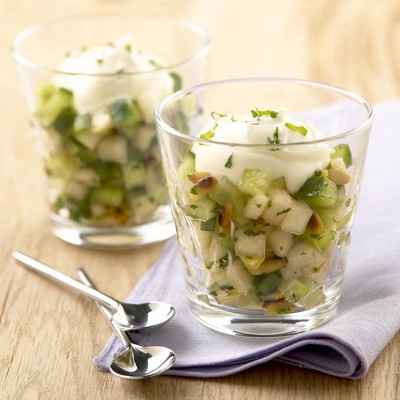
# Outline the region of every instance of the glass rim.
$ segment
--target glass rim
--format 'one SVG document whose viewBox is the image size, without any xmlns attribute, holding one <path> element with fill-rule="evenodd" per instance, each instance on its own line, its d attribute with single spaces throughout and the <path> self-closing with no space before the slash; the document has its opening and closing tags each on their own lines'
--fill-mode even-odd
<svg viewBox="0 0 400 400">
<path fill-rule="evenodd" d="M 190 64 L 198 59 L 208 52 L 210 45 L 210 39 L 208 33 L 204 28 L 183 19 L 178 19 L 163 17 L 140 17 L 118 14 L 109 15 L 101 14 L 78 14 L 52 20 L 46 23 L 29 26 L 17 34 L 14 39 L 10 48 L 12 57 L 15 63 L 28 68 L 45 71 L 49 73 L 70 76 L 105 77 L 122 76 L 139 76 L 151 74 L 161 71 L 170 71 L 186 65 Z M 53 67 L 31 61 L 29 58 L 24 56 L 20 50 L 22 44 L 30 37 L 36 33 L 43 31 L 59 23 L 70 20 L 87 19 L 95 19 L 98 18 L 105 18 L 109 19 L 118 18 L 130 18 L 138 20 L 159 21 L 170 24 L 172 26 L 182 26 L 191 31 L 201 38 L 201 43 L 199 49 L 194 52 L 188 57 L 176 63 L 158 67 L 148 71 L 123 72 L 101 73 L 66 72 Z"/>
<path fill-rule="evenodd" d="M 166 133 L 190 143 L 212 144 L 236 147 L 257 148 L 281 148 L 292 147 L 316 144 L 329 142 L 355 135 L 366 130 L 371 125 L 374 118 L 374 111 L 372 105 L 363 97 L 355 93 L 339 87 L 316 81 L 284 77 L 277 77 L 262 76 L 256 77 L 238 78 L 212 81 L 196 85 L 176 92 L 163 99 L 156 108 L 154 114 L 157 125 Z M 302 141 L 290 143 L 278 144 L 280 145 L 266 143 L 262 144 L 235 143 L 189 136 L 175 129 L 162 118 L 162 114 L 165 108 L 172 103 L 178 101 L 187 95 L 200 91 L 205 88 L 221 85 L 227 85 L 237 83 L 255 83 L 260 81 L 267 82 L 295 84 L 328 90 L 339 94 L 348 99 L 355 101 L 367 111 L 367 117 L 360 125 L 354 128 L 340 132 L 326 138 L 317 139 L 309 141 Z"/>
</svg>

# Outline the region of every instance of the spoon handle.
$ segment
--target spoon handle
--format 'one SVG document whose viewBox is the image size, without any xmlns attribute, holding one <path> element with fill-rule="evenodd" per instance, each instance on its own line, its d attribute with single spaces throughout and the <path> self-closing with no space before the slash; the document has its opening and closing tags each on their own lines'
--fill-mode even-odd
<svg viewBox="0 0 400 400">
<path fill-rule="evenodd" d="M 126 332 L 121 330 L 116 322 L 112 319 L 112 313 L 105 307 L 100 304 L 96 301 L 96 305 L 101 312 L 111 323 L 112 329 L 114 333 L 122 342 L 125 346 L 129 346 L 130 340 Z M 83 268 L 78 268 L 77 271 L 78 276 L 83 284 L 94 289 L 96 289 L 95 285 Z"/>
<path fill-rule="evenodd" d="M 52 280 L 74 289 L 92 299 L 99 302 L 106 307 L 114 312 L 118 311 L 119 304 L 117 300 L 81 283 L 70 277 L 62 273 L 57 271 L 45 264 L 29 256 L 17 251 L 13 252 L 13 257 L 25 267 Z"/>
</svg>

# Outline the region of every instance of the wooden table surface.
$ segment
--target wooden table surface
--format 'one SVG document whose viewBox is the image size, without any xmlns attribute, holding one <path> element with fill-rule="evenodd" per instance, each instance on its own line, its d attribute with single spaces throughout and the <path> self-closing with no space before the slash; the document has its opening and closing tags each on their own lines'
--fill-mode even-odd
<svg viewBox="0 0 400 400">
<path fill-rule="evenodd" d="M 156 260 L 161 245 L 154 245 L 134 251 L 117 254 L 84 250 L 67 245 L 53 237 L 48 230 L 43 194 L 43 178 L 27 127 L 27 116 L 8 51 L 8 46 L 13 36 L 26 25 L 43 22 L 56 17 L 79 13 L 128 13 L 144 15 L 168 15 L 188 18 L 207 27 L 213 39 L 207 75 L 211 79 L 256 75 L 284 75 L 325 81 L 358 91 L 374 102 L 400 95 L 400 2 L 396 0 L 247 0 L 166 0 L 162 1 L 116 0 L 35 0 L 0 0 L 0 108 L 2 125 L 0 155 L 0 399 L 7 399 L 207 399 L 211 400 L 230 399 L 330 399 L 377 399 L 394 400 L 400 398 L 400 335 L 394 338 L 377 360 L 366 377 L 354 382 L 273 363 L 228 378 L 209 380 L 164 377 L 140 382 L 124 382 L 97 371 L 91 360 L 102 347 L 111 332 L 92 303 L 25 271 L 15 265 L 10 256 L 13 249 L 21 249 L 73 275 L 76 265 L 85 265 L 101 287 L 112 295 L 123 298 L 152 262 Z"/>
</svg>

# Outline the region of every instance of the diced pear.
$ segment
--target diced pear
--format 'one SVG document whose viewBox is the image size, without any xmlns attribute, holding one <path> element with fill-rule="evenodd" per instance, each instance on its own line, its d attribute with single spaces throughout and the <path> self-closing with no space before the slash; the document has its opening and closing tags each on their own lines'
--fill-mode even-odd
<svg viewBox="0 0 400 400">
<path fill-rule="evenodd" d="M 350 174 L 347 171 L 346 166 L 342 158 L 335 158 L 330 162 L 330 167 L 328 171 L 329 177 L 332 181 L 339 185 L 344 185 L 350 182 L 351 178 Z"/>
<path fill-rule="evenodd" d="M 277 189 L 272 191 L 270 198 L 270 204 L 267 204 L 262 216 L 265 222 L 275 226 L 279 226 L 282 222 L 286 216 L 286 213 L 289 212 L 292 206 L 293 200 L 289 194 L 285 190 Z"/>
<path fill-rule="evenodd" d="M 92 119 L 92 133 L 93 133 L 100 136 L 109 133 L 112 127 L 112 120 L 110 114 L 104 112 L 101 112 L 93 114 Z"/>
<path fill-rule="evenodd" d="M 301 235 L 305 232 L 307 225 L 310 219 L 313 214 L 313 210 L 305 203 L 300 201 L 293 201 L 290 211 L 286 214 L 282 222 L 281 227 L 283 231 L 297 235 Z"/>
<path fill-rule="evenodd" d="M 269 200 L 268 197 L 263 194 L 258 194 L 250 198 L 250 199 L 246 204 L 243 211 L 245 217 L 251 219 L 255 220 L 259 218 L 262 214 Z"/>
<path fill-rule="evenodd" d="M 266 239 L 265 234 L 260 234 L 253 236 L 242 234 L 237 237 L 235 244 L 235 251 L 238 256 L 243 256 L 258 257 L 262 258 L 265 257 L 265 251 Z"/>
<path fill-rule="evenodd" d="M 74 176 L 74 179 L 79 182 L 82 183 L 89 185 L 95 185 L 97 184 L 99 180 L 98 175 L 92 170 L 87 168 L 83 169 L 78 170 Z"/>
<path fill-rule="evenodd" d="M 267 238 L 267 242 L 277 257 L 286 257 L 289 251 L 293 244 L 293 238 L 292 234 L 278 229 L 274 229 Z"/>
<path fill-rule="evenodd" d="M 97 149 L 97 154 L 100 159 L 106 161 L 112 161 L 122 163 L 127 163 L 127 145 L 126 141 L 123 137 L 117 136 L 113 136 L 111 137 L 107 137 L 103 140 L 102 140 Z"/>
<path fill-rule="evenodd" d="M 291 268 L 303 269 L 306 267 L 318 267 L 324 262 L 325 258 L 321 255 L 319 251 L 310 244 L 303 242 L 298 243 L 292 247 L 287 256 L 288 260 L 288 267 Z"/>
<path fill-rule="evenodd" d="M 74 200 L 82 200 L 85 196 L 87 192 L 87 186 L 78 182 L 70 181 L 67 185 L 65 189 L 65 194 L 69 197 Z"/>
<path fill-rule="evenodd" d="M 246 294 L 250 292 L 252 288 L 252 280 L 253 280 L 252 276 L 241 264 L 241 263 L 236 261 L 228 265 L 226 270 L 227 276 L 239 293 Z"/>
</svg>

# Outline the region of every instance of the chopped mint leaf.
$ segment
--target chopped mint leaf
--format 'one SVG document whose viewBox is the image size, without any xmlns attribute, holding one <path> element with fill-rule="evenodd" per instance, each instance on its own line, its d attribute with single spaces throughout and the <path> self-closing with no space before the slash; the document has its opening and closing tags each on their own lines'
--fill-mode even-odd
<svg viewBox="0 0 400 400">
<path fill-rule="evenodd" d="M 196 187 L 194 186 L 193 186 L 190 191 L 191 194 L 197 195 L 198 193 L 198 191 Z"/>
<path fill-rule="evenodd" d="M 173 91 L 175 92 L 181 90 L 183 86 L 182 79 L 182 77 L 178 74 L 175 72 L 170 72 L 169 75 L 173 81 Z"/>
<path fill-rule="evenodd" d="M 233 154 L 231 154 L 227 160 L 224 166 L 226 167 L 224 168 L 232 168 L 233 164 Z"/>
<path fill-rule="evenodd" d="M 345 202 L 345 206 L 348 207 L 350 206 L 351 202 L 351 198 L 348 198 Z"/>
<path fill-rule="evenodd" d="M 214 128 L 212 129 L 208 130 L 210 131 L 205 132 L 200 135 L 200 138 L 204 140 L 211 140 L 214 136 L 215 135 Z"/>
<path fill-rule="evenodd" d="M 226 117 L 226 114 L 224 113 L 222 113 L 214 111 L 212 113 L 211 111 L 211 116 L 214 120 L 215 119 Z"/>
<path fill-rule="evenodd" d="M 276 213 L 276 216 L 279 216 L 289 212 L 291 209 L 292 208 L 289 208 L 282 210 Z"/>
<path fill-rule="evenodd" d="M 217 226 L 218 216 L 214 216 L 207 220 L 202 222 L 201 223 L 200 229 L 203 231 L 206 231 L 213 232 Z"/>
<path fill-rule="evenodd" d="M 193 209 L 197 209 L 199 207 L 197 205 L 193 204 L 189 206 L 191 207 L 189 208 Z"/>
<path fill-rule="evenodd" d="M 253 118 L 257 118 L 265 116 L 270 117 L 274 119 L 278 117 L 279 113 L 275 111 L 271 110 L 260 110 L 256 108 L 256 109 L 251 110 L 251 113 Z"/>
<path fill-rule="evenodd" d="M 127 43 L 124 47 L 124 48 L 127 52 L 131 52 L 132 51 L 132 47 L 131 44 Z"/>
<path fill-rule="evenodd" d="M 65 58 L 66 56 L 67 58 L 71 56 L 71 51 L 67 51 L 65 54 Z"/>
<path fill-rule="evenodd" d="M 81 47 L 81 52 L 84 52 L 88 50 L 88 46 L 85 45 Z"/>
<path fill-rule="evenodd" d="M 302 136 L 306 136 L 308 131 L 306 127 L 302 126 L 298 126 L 291 123 L 285 123 L 285 126 L 289 129 L 293 131 L 302 135 Z"/>
<path fill-rule="evenodd" d="M 99 64 L 103 64 L 104 59 L 103 61 L 103 59 L 98 59 L 96 60 L 97 64 L 101 65 Z"/>
<path fill-rule="evenodd" d="M 273 134 L 273 139 L 272 139 L 268 137 L 268 140 L 269 144 L 275 145 L 279 145 L 280 143 L 279 135 L 279 131 L 278 127 L 276 127 Z"/>
</svg>

